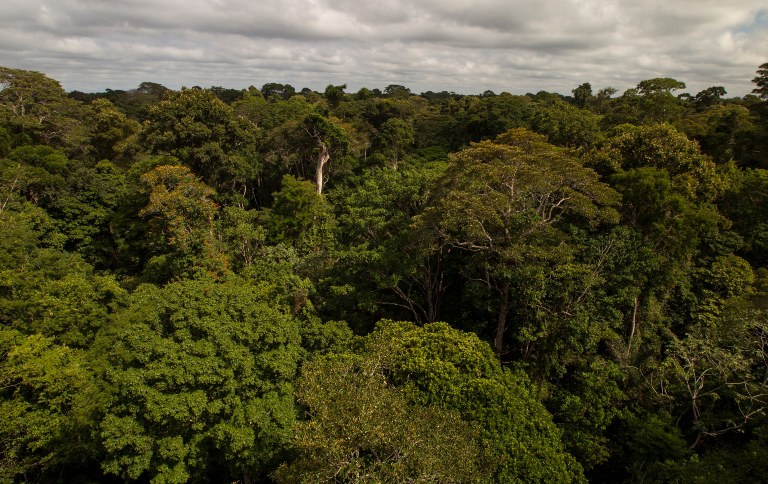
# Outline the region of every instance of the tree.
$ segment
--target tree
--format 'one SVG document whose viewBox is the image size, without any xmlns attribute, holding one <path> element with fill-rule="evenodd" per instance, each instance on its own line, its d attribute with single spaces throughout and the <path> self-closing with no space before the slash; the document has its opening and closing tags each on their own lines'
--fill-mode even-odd
<svg viewBox="0 0 768 484">
<path fill-rule="evenodd" d="M 549 142 L 556 145 L 577 148 L 587 149 L 595 145 L 602 137 L 599 126 L 599 116 L 586 110 L 577 108 L 560 100 L 540 104 L 535 106 L 531 126 L 536 132 L 547 136 Z"/>
<path fill-rule="evenodd" d="M 371 356 L 335 355 L 311 362 L 304 366 L 297 384 L 297 400 L 306 410 L 307 420 L 296 424 L 292 441 L 295 458 L 276 472 L 277 482 L 443 482 L 448 483 L 473 482 L 491 473 L 483 468 L 477 428 L 463 421 L 455 410 L 409 403 L 402 391 L 388 384 L 381 354 Z"/>
<path fill-rule="evenodd" d="M 641 81 L 635 89 L 629 89 L 618 99 L 613 104 L 613 108 L 603 122 L 616 126 L 623 123 L 639 124 L 676 123 L 682 116 L 685 109 L 682 101 L 671 93 L 675 91 L 686 87 L 685 83 L 669 78 L 657 78 Z"/>
<path fill-rule="evenodd" d="M 479 257 L 476 267 L 483 267 L 483 278 L 497 295 L 498 310 L 495 327 L 494 348 L 500 356 L 504 349 L 504 334 L 507 328 L 509 313 L 512 307 L 533 304 L 530 300 L 512 301 L 513 287 L 519 284 L 521 296 L 530 282 L 515 277 L 527 277 L 516 270 L 526 267 L 520 262 L 541 258 L 542 262 L 568 256 L 564 233 L 557 228 L 557 222 L 564 217 L 582 218 L 594 223 L 616 220 L 616 212 L 609 206 L 617 202 L 617 193 L 599 181 L 598 175 L 564 151 L 546 143 L 544 137 L 523 129 L 509 130 L 492 142 L 480 142 L 450 157 L 450 164 L 441 183 L 445 190 L 424 217 L 444 244 L 462 249 Z"/>
<path fill-rule="evenodd" d="M 665 170 L 671 177 L 676 189 L 690 199 L 712 200 L 719 192 L 715 167 L 711 160 L 702 155 L 696 142 L 690 140 L 671 125 L 665 123 L 649 126 L 621 126 L 617 128 L 614 136 L 608 143 L 609 156 L 625 170 L 642 167 L 655 167 Z"/>
<path fill-rule="evenodd" d="M 727 93 L 724 87 L 720 86 L 712 86 L 696 94 L 693 100 L 697 107 L 697 109 L 702 109 L 720 103 L 722 97 Z"/>
<path fill-rule="evenodd" d="M 153 154 L 174 156 L 181 163 L 191 168 L 194 173 L 219 192 L 221 197 L 228 197 L 232 202 L 247 203 L 256 196 L 256 188 L 253 183 L 260 171 L 260 161 L 256 151 L 258 131 L 255 125 L 242 117 L 236 116 L 232 108 L 221 101 L 211 91 L 199 89 L 184 89 L 172 94 L 158 104 L 151 107 L 149 120 L 144 126 L 142 137 L 145 146 Z"/>
<path fill-rule="evenodd" d="M 223 284 L 202 280 L 170 284 L 161 289 L 146 284 L 135 291 L 128 308 L 117 316 L 99 344 L 111 393 L 110 403 L 100 426 L 100 436 L 105 455 L 102 467 L 105 472 L 126 479 L 147 479 L 166 482 L 182 482 L 240 476 L 245 482 L 268 469 L 289 435 L 295 416 L 292 385 L 300 352 L 298 328 L 295 321 L 269 302 L 259 290 L 237 279 Z"/>
<path fill-rule="evenodd" d="M 273 83 L 267 83 L 262 86 L 261 91 L 265 99 L 271 100 L 276 99 L 288 100 L 296 94 L 295 88 L 289 84 Z"/>
<path fill-rule="evenodd" d="M 482 445 L 486 450 L 485 463 L 493 472 L 493 482 L 578 482 L 584 479 L 579 465 L 562 447 L 560 433 L 546 410 L 534 397 L 534 389 L 524 372 L 502 368 L 490 347 L 473 334 L 459 331 L 443 323 L 433 323 L 418 327 L 412 323 L 381 321 L 374 332 L 366 337 L 362 354 L 381 359 L 390 383 L 403 391 L 409 401 L 422 406 L 433 406 L 457 411 L 463 419 L 480 427 Z"/>
<path fill-rule="evenodd" d="M 150 234 L 154 235 L 157 248 L 160 254 L 150 261 L 149 269 L 162 279 L 172 276 L 185 277 L 198 275 L 202 273 L 217 277 L 223 275 L 228 269 L 228 261 L 218 246 L 218 241 L 214 232 L 214 219 L 219 207 L 211 198 L 215 195 L 215 191 L 201 181 L 187 167 L 162 165 L 142 175 L 141 180 L 148 192 L 148 203 L 138 214 L 150 218 Z"/>
<path fill-rule="evenodd" d="M 752 81 L 757 87 L 753 89 L 753 93 L 757 95 L 764 100 L 768 100 L 768 63 L 764 63 L 756 71 L 758 75 Z"/>
<path fill-rule="evenodd" d="M 336 107 L 344 99 L 345 95 L 346 84 L 336 86 L 329 83 L 324 92 L 324 97 L 328 102 L 331 107 Z"/>
<path fill-rule="evenodd" d="M 315 157 L 315 180 L 317 193 L 321 195 L 326 179 L 325 173 L 327 163 L 331 160 L 332 156 L 342 155 L 350 144 L 346 134 L 343 129 L 329 120 L 322 116 L 317 114 L 311 114 L 303 120 L 303 129 L 309 137 L 314 146 L 313 150 Z"/>
<path fill-rule="evenodd" d="M 446 247 L 439 247 L 431 232 L 415 222 L 415 217 L 421 215 L 438 189 L 440 177 L 444 174 L 445 162 L 441 162 L 406 163 L 397 171 L 377 166 L 365 172 L 358 182 L 336 188 L 328 194 L 338 213 L 340 243 L 341 247 L 333 270 L 336 288 L 351 287 L 355 289 L 344 293 L 364 315 L 360 321 L 360 325 L 368 325 L 372 312 L 393 317 L 405 315 L 420 323 L 437 321 L 441 300 L 448 282 L 443 269 Z M 351 306 L 338 296 L 333 303 L 345 308 Z M 350 322 L 361 316 L 345 313 L 344 317 Z"/>
<path fill-rule="evenodd" d="M 384 96 L 395 98 L 400 98 L 400 99 L 409 97 L 411 94 L 411 90 L 404 86 L 395 84 L 391 84 L 386 86 L 383 92 Z"/>
<path fill-rule="evenodd" d="M 72 153 L 81 153 L 87 145 L 86 129 L 81 120 L 85 117 L 81 104 L 68 98 L 60 83 L 38 72 L 0 67 L 0 123 L 8 126 L 18 140 L 17 144 L 23 144 L 40 142 L 65 149 Z"/>
<path fill-rule="evenodd" d="M 391 166 L 396 170 L 400 160 L 409 146 L 413 144 L 414 140 L 414 131 L 412 126 L 407 122 L 398 118 L 391 118 L 384 122 L 379 129 L 382 144 L 386 147 L 386 151 L 389 156 Z"/>
<path fill-rule="evenodd" d="M 4 416 L 0 425 L 0 479 L 8 481 L 53 481 L 67 477 L 76 480 L 72 471 L 80 467 L 94 466 L 98 451 L 93 437 L 96 432 L 96 418 L 100 402 L 96 381 L 89 369 L 89 361 L 83 351 L 56 344 L 53 339 L 37 334 L 25 336 L 16 331 L 0 327 L 0 410 Z"/>
<path fill-rule="evenodd" d="M 94 149 L 94 156 L 98 161 L 103 159 L 114 161 L 128 159 L 138 150 L 138 135 L 141 125 L 134 120 L 128 118 L 109 101 L 105 99 L 96 99 L 90 105 L 93 112 L 91 124 L 91 143 Z"/>
<path fill-rule="evenodd" d="M 590 83 L 583 83 L 572 91 L 574 98 L 576 102 L 576 106 L 580 108 L 586 108 L 588 103 L 593 97 L 592 91 L 592 87 Z"/>
</svg>

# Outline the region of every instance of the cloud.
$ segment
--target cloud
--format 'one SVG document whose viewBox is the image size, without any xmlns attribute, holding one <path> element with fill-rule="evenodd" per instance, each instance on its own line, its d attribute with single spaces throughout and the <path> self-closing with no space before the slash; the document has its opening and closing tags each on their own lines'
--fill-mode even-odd
<svg viewBox="0 0 768 484">
<path fill-rule="evenodd" d="M 712 0 L 645 0 L 538 0 L 534 3 L 520 0 L 285 0 L 279 3 L 241 0 L 7 0 L 0 23 L 0 65 L 41 71 L 62 82 L 66 89 L 92 90 L 131 88 L 148 79 L 176 89 L 182 85 L 219 85 L 239 88 L 271 82 L 287 82 L 322 90 L 326 84 L 346 82 L 351 89 L 403 84 L 417 92 L 426 90 L 480 93 L 487 89 L 520 93 L 544 90 L 566 93 L 585 81 L 597 88 L 611 86 L 625 90 L 641 80 L 661 76 L 683 80 L 692 94 L 711 85 L 724 85 L 731 96 L 751 92 L 755 68 L 767 60 L 768 18 L 763 0 L 740 0 L 737 7 Z"/>
</svg>

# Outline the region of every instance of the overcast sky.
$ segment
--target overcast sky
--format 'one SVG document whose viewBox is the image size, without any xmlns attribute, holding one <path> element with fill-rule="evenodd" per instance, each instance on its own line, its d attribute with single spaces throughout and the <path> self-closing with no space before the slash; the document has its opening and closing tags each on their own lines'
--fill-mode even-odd
<svg viewBox="0 0 768 484">
<path fill-rule="evenodd" d="M 762 0 L 286 0 L 273 2 L 248 0 L 3 0 L 0 18 L 0 66 L 41 71 L 61 82 L 66 90 L 96 91 L 136 88 L 141 81 L 153 81 L 175 89 L 185 86 L 259 87 L 269 81 L 322 90 L 329 84 L 348 83 L 348 92 L 400 83 L 415 92 L 447 90 L 471 95 L 489 90 L 519 94 L 544 90 L 566 94 L 583 82 L 590 82 L 595 90 L 609 86 L 623 90 L 646 78 L 673 77 L 686 83 L 691 94 L 713 85 L 723 85 L 731 97 L 750 93 L 757 66 L 768 61 L 768 2 Z"/>
</svg>

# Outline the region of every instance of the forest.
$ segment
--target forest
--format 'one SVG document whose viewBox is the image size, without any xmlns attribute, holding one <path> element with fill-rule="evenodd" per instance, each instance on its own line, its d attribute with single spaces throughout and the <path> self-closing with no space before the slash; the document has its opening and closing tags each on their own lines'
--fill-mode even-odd
<svg viewBox="0 0 768 484">
<path fill-rule="evenodd" d="M 643 80 L 626 92 L 580 84 L 568 95 L 552 93 L 462 95 L 447 91 L 415 93 L 402 84 L 348 92 L 346 85 L 329 85 L 323 93 L 273 82 L 240 90 L 215 86 L 172 89 L 150 81 L 129 90 L 70 92 L 43 73 L 0 66 L 0 482 L 94 482 L 367 482 L 371 483 L 768 482 L 768 112 L 768 62 L 757 68 L 753 94 L 730 98 L 720 85 L 689 95 L 685 83 L 668 77 Z"/>
</svg>

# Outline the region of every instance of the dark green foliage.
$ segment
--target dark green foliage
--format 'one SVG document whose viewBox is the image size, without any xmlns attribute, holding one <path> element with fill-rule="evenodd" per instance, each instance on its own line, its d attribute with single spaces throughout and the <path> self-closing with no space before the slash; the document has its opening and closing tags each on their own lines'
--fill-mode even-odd
<svg viewBox="0 0 768 484">
<path fill-rule="evenodd" d="M 752 81 L 757 87 L 751 91 L 759 96 L 764 100 L 768 98 L 768 63 L 764 63 L 758 68 L 757 72 L 758 76 L 755 77 Z"/>
<path fill-rule="evenodd" d="M 253 180 L 261 170 L 259 158 L 255 149 L 258 138 L 258 130 L 254 125 L 241 117 L 236 116 L 232 108 L 221 101 L 211 91 L 196 89 L 185 89 L 171 95 L 150 109 L 150 117 L 143 130 L 142 139 L 145 146 L 153 154 L 171 155 L 190 168 L 208 184 L 220 191 L 222 196 L 243 202 L 251 201 L 256 195 Z"/>
<path fill-rule="evenodd" d="M 582 479 L 580 466 L 563 450 L 558 429 L 554 426 L 548 413 L 534 397 L 534 389 L 524 373 L 501 368 L 489 345 L 473 335 L 455 330 L 441 322 L 418 327 L 410 323 L 381 322 L 376 329 L 367 339 L 364 352 L 382 358 L 391 382 L 402 389 L 410 401 L 423 405 L 432 405 L 457 411 L 466 420 L 481 427 L 481 440 L 486 451 L 487 464 L 493 471 L 496 482 L 576 482 Z"/>
</svg>

